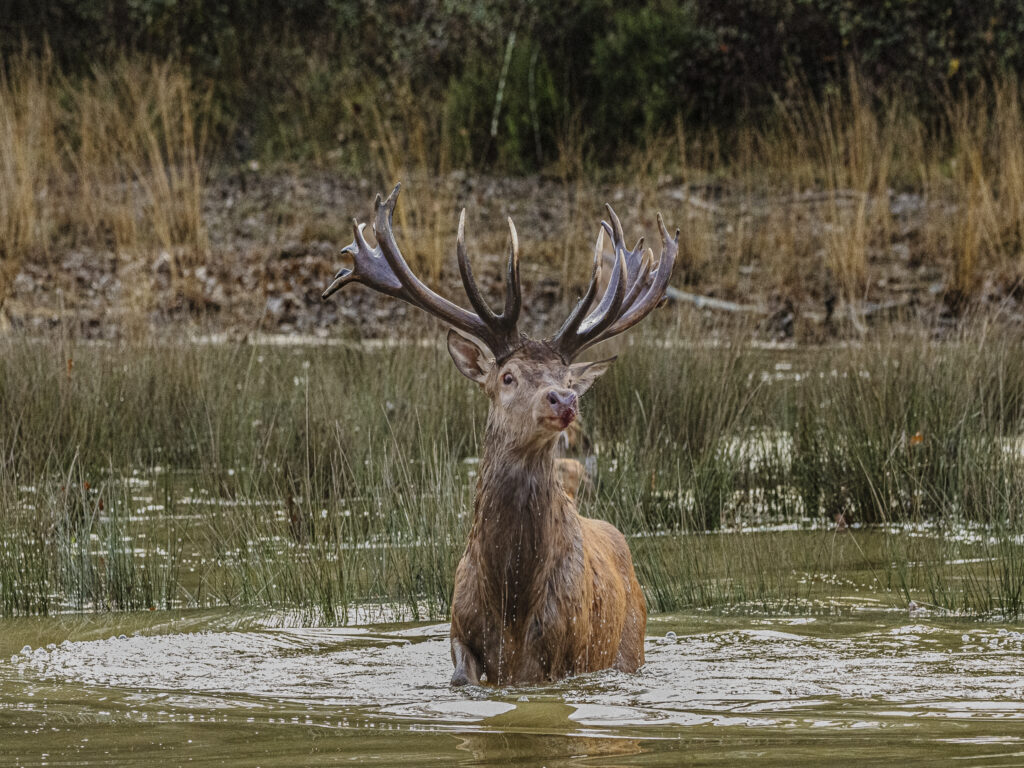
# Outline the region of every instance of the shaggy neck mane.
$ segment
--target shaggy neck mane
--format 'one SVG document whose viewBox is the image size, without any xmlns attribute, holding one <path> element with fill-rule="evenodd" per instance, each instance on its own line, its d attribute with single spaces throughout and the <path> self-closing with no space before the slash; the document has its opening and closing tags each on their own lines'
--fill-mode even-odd
<svg viewBox="0 0 1024 768">
<path fill-rule="evenodd" d="M 543 526 L 551 515 L 552 503 L 561 492 L 555 473 L 554 442 L 535 451 L 523 451 L 510 444 L 489 417 L 485 436 L 480 477 L 477 487 L 475 524 L 517 525 L 521 522 L 529 522 L 531 528 Z"/>
<path fill-rule="evenodd" d="M 476 491 L 474 523 L 469 537 L 484 569 L 483 575 L 492 599 L 499 604 L 507 621 L 515 622 L 519 615 L 520 603 L 544 577 L 550 563 L 558 559 L 563 551 L 562 543 L 575 538 L 570 528 L 575 517 L 574 510 L 568 505 L 555 473 L 554 443 L 540 451 L 524 452 L 511 448 L 489 421 Z"/>
</svg>

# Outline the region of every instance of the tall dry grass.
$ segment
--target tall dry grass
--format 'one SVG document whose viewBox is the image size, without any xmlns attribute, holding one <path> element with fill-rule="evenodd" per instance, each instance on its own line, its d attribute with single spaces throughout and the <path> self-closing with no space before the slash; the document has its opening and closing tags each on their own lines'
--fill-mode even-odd
<svg viewBox="0 0 1024 768">
<path fill-rule="evenodd" d="M 386 114 L 376 99 L 366 100 L 369 119 L 364 127 L 372 171 L 381 188 L 388 189 L 396 182 L 403 182 L 402 204 L 396 210 L 397 224 L 403 231 L 409 252 L 405 254 L 423 273 L 436 281 L 454 251 L 453 231 L 457 221 L 457 203 L 447 177 L 451 169 L 450 156 L 451 141 L 446 135 L 443 113 L 424 103 L 407 83 L 396 83 L 390 90 Z"/>
<path fill-rule="evenodd" d="M 950 149 L 948 158 L 933 157 L 928 172 L 932 186 L 939 186 L 946 167 L 953 196 L 959 209 L 953 223 L 954 263 L 950 283 L 956 296 L 966 299 L 976 293 L 984 272 L 993 270 L 1006 273 L 1002 276 L 1017 282 L 1024 274 L 1024 117 L 1020 84 L 1015 77 L 1008 77 L 974 93 L 964 95 L 949 105 L 948 116 Z"/>
<path fill-rule="evenodd" d="M 124 59 L 108 69 L 96 69 L 93 77 L 77 85 L 65 84 L 70 97 L 67 161 L 73 174 L 80 220 L 80 231 L 91 236 L 111 235 L 116 251 L 130 258 L 143 258 L 158 248 L 170 255 L 175 279 L 180 279 L 184 270 L 203 262 L 209 249 L 202 214 L 202 194 L 205 172 L 205 101 L 194 93 L 188 76 L 179 68 L 167 62 L 146 62 Z"/>
<path fill-rule="evenodd" d="M 801 293 L 832 294 L 850 309 L 877 296 L 876 283 L 892 278 L 885 266 L 900 260 L 942 273 L 948 302 L 956 309 L 978 297 L 987 281 L 1016 292 L 1024 276 L 1024 97 L 1019 80 L 1011 75 L 995 79 L 983 90 L 946 96 L 946 118 L 926 122 L 911 109 L 907 95 L 868 93 L 854 71 L 843 88 L 815 97 L 800 89 L 777 102 L 775 112 L 758 125 L 738 126 L 722 152 L 717 132 L 676 129 L 629 157 L 630 189 L 641 220 L 652 220 L 655 208 L 673 212 L 686 225 L 680 263 L 685 279 L 737 297 L 753 283 L 744 274 L 760 274 L 760 288 L 799 298 Z"/>
<path fill-rule="evenodd" d="M 26 258 L 41 258 L 49 251 L 54 223 L 53 194 L 54 171 L 58 155 L 57 146 L 55 104 L 50 95 L 52 87 L 52 64 L 49 59 L 37 60 L 23 58 L 11 63 L 13 72 L 9 75 L 0 67 L 0 309 L 8 295 L 13 281 Z"/>
<path fill-rule="evenodd" d="M 864 297 L 868 275 L 868 248 L 871 237 L 887 231 L 888 205 L 879 202 L 887 199 L 890 167 L 894 150 L 897 105 L 887 105 L 879 110 L 865 96 L 855 74 L 851 72 L 846 93 L 831 93 L 819 100 L 802 97 L 794 106 L 780 105 L 780 114 L 789 130 L 784 150 L 793 153 L 780 168 L 791 168 L 790 178 L 798 184 L 802 174 L 809 172 L 825 192 L 824 221 L 824 247 L 826 263 L 833 274 L 843 297 L 852 303 Z"/>
<path fill-rule="evenodd" d="M 185 70 L 171 63 L 124 59 L 77 82 L 62 77 L 49 57 L 35 59 L 24 57 L 0 63 L 0 287 L 0 303 L 9 291 L 11 281 L 25 259 L 44 261 L 62 249 L 82 247 L 112 251 L 117 256 L 129 312 L 151 310 L 153 269 L 160 260 L 169 264 L 172 291 L 187 292 L 188 272 L 209 257 L 209 246 L 202 214 L 202 199 L 207 169 L 206 114 L 207 99 L 195 92 Z"/>
<path fill-rule="evenodd" d="M 656 210 L 684 230 L 677 282 L 744 303 L 747 294 L 832 301 L 851 307 L 880 297 L 879 282 L 895 278 L 884 269 L 901 259 L 942 276 L 952 306 L 971 301 L 990 285 L 1015 292 L 1024 274 L 1024 103 L 1018 79 L 1006 75 L 978 92 L 948 95 L 944 120 L 920 120 L 901 95 L 868 93 L 853 72 L 843 86 L 816 98 L 800 88 L 779 99 L 773 115 L 727 131 L 689 127 L 681 121 L 613 159 L 591 157 L 585 118 L 577 114 L 564 125 L 559 157 L 543 170 L 541 184 L 558 186 L 554 204 L 520 234 L 544 277 L 558 276 L 569 300 L 582 277 L 602 202 L 611 198 L 622 218 L 651 233 Z M 4 61 L 0 93 L 0 302 L 25 259 L 42 261 L 74 248 L 116 254 L 127 306 L 145 315 L 162 296 L 190 296 L 192 274 L 212 252 L 201 206 L 214 150 L 206 134 L 210 102 L 176 63 L 121 59 L 73 82 L 59 75 L 50 58 Z M 309 88 L 296 87 L 296 109 L 273 146 L 296 157 L 295 142 L 312 144 L 312 161 L 370 177 L 379 190 L 404 182 L 395 224 L 413 268 L 435 282 L 450 264 L 460 205 L 470 207 L 469 231 L 478 252 L 499 256 L 506 236 L 493 210 L 473 221 L 478 184 L 465 185 L 466 174 L 451 164 L 462 139 L 452 113 L 401 82 L 389 83 L 385 92 L 322 85 L 346 83 L 344 73 L 332 79 L 330 62 L 311 61 Z M 918 202 L 911 219 L 897 211 L 896 196 L 904 192 Z M 169 287 L 153 271 L 165 264 Z M 515 199 L 505 209 L 531 207 Z"/>
</svg>

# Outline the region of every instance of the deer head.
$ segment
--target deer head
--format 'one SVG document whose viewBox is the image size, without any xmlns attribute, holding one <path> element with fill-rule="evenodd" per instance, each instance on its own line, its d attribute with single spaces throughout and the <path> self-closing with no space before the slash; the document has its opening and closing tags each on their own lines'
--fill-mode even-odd
<svg viewBox="0 0 1024 768">
<path fill-rule="evenodd" d="M 615 358 L 589 363 L 568 364 L 544 342 L 527 340 L 503 361 L 496 361 L 478 344 L 454 331 L 448 333 L 448 349 L 459 371 L 468 378 L 480 384 L 490 400 L 488 423 L 489 438 L 498 439 L 507 450 L 521 454 L 539 453 L 551 447 L 561 431 L 567 428 L 578 416 L 580 398 L 600 375 L 607 370 Z"/>
<path fill-rule="evenodd" d="M 392 218 L 401 185 L 397 185 L 385 201 L 377 195 L 373 228 L 377 246 L 371 246 L 362 234 L 365 225 L 353 220 L 354 241 L 341 251 L 353 257 L 353 267 L 341 269 L 323 295 L 324 300 L 349 283 L 357 282 L 418 307 L 449 325 L 448 349 L 459 371 L 484 389 L 490 400 L 488 434 L 499 435 L 510 450 L 527 453 L 549 449 L 559 435 L 578 415 L 579 399 L 616 358 L 590 363 L 573 363 L 582 350 L 629 329 L 651 312 L 664 296 L 678 250 L 679 231 L 671 238 L 659 213 L 657 220 L 663 243 L 657 263 L 642 237 L 632 249 L 626 248 L 621 223 L 611 207 L 606 205 L 609 222 L 602 221 L 596 242 L 591 279 L 586 291 L 554 337 L 534 341 L 518 331 L 517 323 L 522 304 L 519 276 L 519 249 L 517 231 L 509 218 L 510 244 L 505 283 L 505 300 L 502 314 L 493 313 L 474 281 L 465 246 L 465 209 L 460 215 L 456 252 L 461 278 L 472 312 L 436 294 L 414 275 L 401 254 L 392 231 Z M 607 287 L 598 300 L 605 236 L 611 239 L 614 259 Z"/>
</svg>

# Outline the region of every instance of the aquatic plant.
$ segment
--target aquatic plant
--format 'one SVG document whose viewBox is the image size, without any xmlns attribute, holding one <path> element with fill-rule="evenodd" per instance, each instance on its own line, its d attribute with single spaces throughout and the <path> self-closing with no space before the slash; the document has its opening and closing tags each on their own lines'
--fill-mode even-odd
<svg viewBox="0 0 1024 768">
<path fill-rule="evenodd" d="M 144 341 L 114 344 L 7 337 L 0 344 L 0 447 L 0 609 L 4 616 L 82 610 L 228 605 L 296 607 L 339 622 L 366 600 L 418 618 L 443 617 L 448 611 L 453 574 L 468 522 L 485 412 L 470 387 L 451 374 L 444 349 L 412 340 L 399 353 L 341 339 L 317 347 Z M 1024 367 L 1016 333 L 979 329 L 943 343 L 895 332 L 858 345 L 807 350 L 765 350 L 749 346 L 740 332 L 711 344 L 681 344 L 677 329 L 650 342 L 632 340 L 629 372 L 611 370 L 598 384 L 584 428 L 591 476 L 578 501 L 584 514 L 609 520 L 629 536 L 652 611 L 689 606 L 775 610 L 855 589 L 894 606 L 915 602 L 978 615 L 1016 616 L 1022 611 L 1024 526 L 1017 506 L 1024 484 L 1020 437 L 1024 412 Z"/>
</svg>

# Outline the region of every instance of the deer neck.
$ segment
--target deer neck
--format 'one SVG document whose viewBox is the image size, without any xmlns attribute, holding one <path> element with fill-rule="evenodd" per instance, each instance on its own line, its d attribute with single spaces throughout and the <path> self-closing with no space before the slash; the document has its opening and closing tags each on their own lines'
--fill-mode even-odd
<svg viewBox="0 0 1024 768">
<path fill-rule="evenodd" d="M 553 449 L 534 454 L 518 454 L 503 450 L 490 450 L 485 446 L 477 489 L 476 512 L 477 522 L 505 526 L 529 521 L 534 527 L 550 524 L 552 508 L 561 492 L 557 482 Z"/>
<path fill-rule="evenodd" d="M 486 436 L 476 494 L 474 522 L 470 536 L 489 575 L 495 584 L 512 585 L 521 589 L 528 588 L 537 577 L 545 573 L 550 565 L 563 557 L 565 548 L 578 538 L 575 534 L 579 527 L 575 510 L 563 491 L 557 479 L 553 444 L 537 451 L 523 452 L 513 449 L 489 428 Z"/>
</svg>

